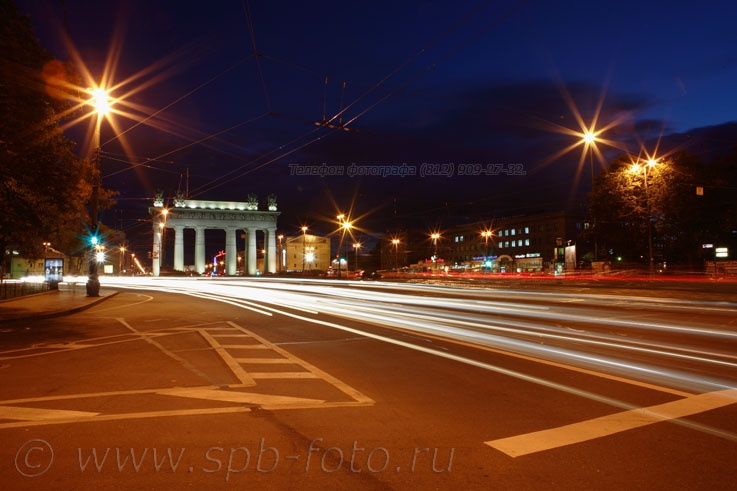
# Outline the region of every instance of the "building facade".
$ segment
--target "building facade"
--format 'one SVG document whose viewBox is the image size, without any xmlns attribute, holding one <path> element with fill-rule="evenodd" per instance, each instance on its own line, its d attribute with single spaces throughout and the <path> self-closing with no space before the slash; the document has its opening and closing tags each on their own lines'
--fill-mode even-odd
<svg viewBox="0 0 737 491">
<path fill-rule="evenodd" d="M 444 232 L 439 247 L 439 255 L 450 268 L 458 269 L 487 270 L 495 272 L 531 272 L 548 271 L 555 262 L 563 262 L 567 270 L 576 269 L 576 253 L 575 248 L 577 239 L 590 225 L 581 217 L 565 212 L 553 212 L 544 214 L 513 216 L 459 226 Z"/>
<path fill-rule="evenodd" d="M 280 253 L 280 272 L 294 272 L 327 271 L 330 266 L 331 257 L 330 238 L 307 234 L 284 237 L 281 243 L 282 245 Z"/>
</svg>

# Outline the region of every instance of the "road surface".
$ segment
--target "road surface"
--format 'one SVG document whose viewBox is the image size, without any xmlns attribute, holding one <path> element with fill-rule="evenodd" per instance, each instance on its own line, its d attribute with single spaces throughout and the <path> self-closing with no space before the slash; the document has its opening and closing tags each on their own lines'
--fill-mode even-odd
<svg viewBox="0 0 737 491">
<path fill-rule="evenodd" d="M 567 286 L 556 288 L 478 288 L 375 282 L 157 279 L 113 284 L 120 294 L 85 312 L 40 322 L 20 321 L 2 326 L 0 429 L 2 441 L 0 477 L 9 489 L 213 489 L 217 488 L 298 489 L 729 489 L 737 473 L 737 305 L 730 296 L 684 291 L 647 291 Z"/>
</svg>

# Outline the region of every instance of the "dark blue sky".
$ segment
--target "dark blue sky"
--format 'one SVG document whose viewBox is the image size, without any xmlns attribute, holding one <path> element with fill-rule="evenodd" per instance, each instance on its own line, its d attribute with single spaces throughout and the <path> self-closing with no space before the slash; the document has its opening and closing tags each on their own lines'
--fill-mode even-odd
<svg viewBox="0 0 737 491">
<path fill-rule="evenodd" d="M 304 223 L 328 230 L 336 212 L 350 210 L 370 233 L 413 223 L 432 227 L 464 219 L 565 208 L 585 192 L 591 176 L 580 146 L 560 156 L 578 137 L 554 131 L 555 124 L 581 132 L 575 112 L 589 125 L 601 100 L 600 127 L 616 123 L 601 136 L 636 154 L 639 140 L 737 120 L 737 3 L 729 1 L 697 2 L 639 1 L 593 2 L 490 2 L 441 1 L 307 2 L 266 0 L 198 2 L 162 1 L 17 0 L 21 13 L 29 15 L 43 46 L 62 60 L 71 58 L 63 40 L 66 33 L 94 78 L 100 76 L 117 40 L 119 49 L 112 76 L 115 97 L 127 96 L 116 107 L 117 130 L 105 122 L 102 131 L 104 184 L 122 192 L 116 216 L 133 237 L 141 228 L 148 199 L 158 187 L 170 194 L 185 188 L 187 171 L 192 198 L 243 200 L 248 193 L 277 194 L 286 234 Z M 526 175 L 497 174 L 472 177 L 311 177 L 290 175 L 290 167 L 324 164 L 347 168 L 351 163 L 397 165 L 445 164 L 522 165 Z M 318 127 L 324 116 L 354 131 Z M 82 138 L 88 127 L 83 123 L 68 131 L 75 138 Z"/>
</svg>

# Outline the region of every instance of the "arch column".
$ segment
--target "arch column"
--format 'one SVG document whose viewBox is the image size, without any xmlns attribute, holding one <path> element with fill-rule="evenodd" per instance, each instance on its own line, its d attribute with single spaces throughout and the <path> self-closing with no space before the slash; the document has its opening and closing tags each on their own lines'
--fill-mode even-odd
<svg viewBox="0 0 737 491">
<path fill-rule="evenodd" d="M 252 228 L 248 228 L 246 232 L 247 234 L 248 247 L 247 248 L 247 258 L 248 275 L 252 276 L 256 274 L 257 266 L 257 259 L 256 236 L 256 229 Z"/>
<path fill-rule="evenodd" d="M 266 230 L 266 235 L 265 237 L 268 262 L 268 267 L 265 263 L 264 268 L 268 273 L 276 273 L 277 267 L 276 239 L 276 228 L 270 228 Z"/>
<path fill-rule="evenodd" d="M 225 253 L 226 251 L 226 275 L 231 276 L 235 276 L 237 271 L 237 258 L 236 235 L 236 229 L 232 227 L 225 228 L 226 236 Z"/>
<path fill-rule="evenodd" d="M 161 225 L 163 222 L 155 220 L 153 222 L 153 233 L 152 258 L 152 273 L 155 277 L 160 275 L 160 264 L 161 245 L 162 231 L 163 229 Z"/>
<path fill-rule="evenodd" d="M 184 258 L 183 254 L 184 242 L 183 232 L 184 228 L 183 226 L 174 226 L 175 233 L 174 252 L 174 271 L 184 271 Z"/>
<path fill-rule="evenodd" d="M 205 227 L 201 226 L 197 226 L 195 229 L 195 269 L 197 273 L 202 274 L 205 272 Z"/>
</svg>

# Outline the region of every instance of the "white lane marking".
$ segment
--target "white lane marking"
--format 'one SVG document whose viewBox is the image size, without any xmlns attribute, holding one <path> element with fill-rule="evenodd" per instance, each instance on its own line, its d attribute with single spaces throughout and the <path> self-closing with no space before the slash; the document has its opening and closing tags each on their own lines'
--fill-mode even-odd
<svg viewBox="0 0 737 491">
<path fill-rule="evenodd" d="M 658 405 L 626 411 L 560 427 L 484 442 L 488 445 L 512 457 L 517 457 L 600 438 L 659 422 L 672 420 L 708 411 L 737 403 L 737 388 L 701 394 Z"/>
<path fill-rule="evenodd" d="M 0 423 L 0 429 L 21 428 L 53 424 L 63 424 L 93 422 L 112 421 L 149 418 L 202 415 L 223 414 L 249 412 L 251 408 L 240 406 L 233 407 L 213 408 L 198 409 L 178 410 L 127 413 L 113 414 L 103 414 L 85 417 L 75 417 L 52 420 L 21 421 L 9 423 Z"/>
<path fill-rule="evenodd" d="M 90 417 L 100 413 L 67 410 L 45 409 L 22 407 L 0 406 L 0 419 L 22 420 L 27 421 L 49 420 L 82 417 Z"/>
<path fill-rule="evenodd" d="M 210 334 L 204 330 L 200 330 L 199 334 L 206 340 L 232 372 L 239 381 L 246 386 L 254 386 L 256 383 L 253 378 L 249 375 L 232 355 Z"/>
<path fill-rule="evenodd" d="M 265 372 L 261 373 L 251 372 L 250 375 L 255 379 L 319 379 L 320 377 L 314 373 L 306 372 Z"/>
<path fill-rule="evenodd" d="M 157 394 L 190 398 L 195 398 L 216 401 L 229 402 L 258 405 L 263 407 L 267 406 L 271 407 L 300 406 L 310 405 L 311 406 L 320 405 L 326 401 L 324 400 L 294 397 L 254 393 L 229 391 L 225 390 L 193 388 L 176 388 L 160 390 Z"/>
</svg>

